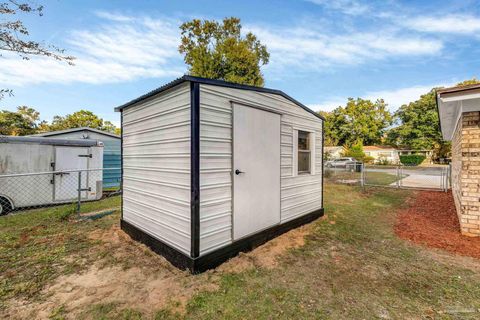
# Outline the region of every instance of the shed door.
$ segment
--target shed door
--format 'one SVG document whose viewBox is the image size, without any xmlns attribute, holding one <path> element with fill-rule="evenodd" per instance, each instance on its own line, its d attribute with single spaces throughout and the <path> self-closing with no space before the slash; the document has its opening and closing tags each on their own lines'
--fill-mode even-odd
<svg viewBox="0 0 480 320">
<path fill-rule="evenodd" d="M 233 149 L 233 191 L 233 236 L 235 240 L 280 223 L 280 115 L 250 107 L 234 104 Z"/>
<path fill-rule="evenodd" d="M 55 171 L 70 170 L 83 170 L 88 169 L 88 157 L 84 157 L 89 154 L 89 147 L 55 147 Z M 54 183 L 55 187 L 54 196 L 54 201 L 60 201 L 73 200 L 78 198 L 78 186 L 79 172 L 66 172 L 64 173 L 58 173 L 54 174 Z M 82 188 L 86 188 L 88 175 L 84 170 L 81 180 Z M 86 196 L 86 192 L 82 192 L 82 197 Z"/>
</svg>

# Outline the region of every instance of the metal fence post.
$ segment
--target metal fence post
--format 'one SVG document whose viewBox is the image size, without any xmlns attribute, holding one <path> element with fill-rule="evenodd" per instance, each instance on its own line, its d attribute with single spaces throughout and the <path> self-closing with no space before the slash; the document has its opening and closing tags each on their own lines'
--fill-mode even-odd
<svg viewBox="0 0 480 320">
<path fill-rule="evenodd" d="M 447 190 L 448 192 L 448 188 L 451 187 L 451 179 L 452 169 L 451 162 L 448 166 L 447 184 Z"/>
<path fill-rule="evenodd" d="M 400 172 L 400 167 L 401 166 L 397 165 L 396 170 L 397 176 L 397 180 L 396 182 L 397 188 L 400 188 L 400 177 L 401 179 Z"/>
<path fill-rule="evenodd" d="M 365 164 L 363 163 L 361 163 L 361 186 L 364 190 L 365 186 L 365 173 L 364 175 Z"/>
<path fill-rule="evenodd" d="M 448 166 L 444 168 L 444 191 L 447 192 L 448 192 L 449 183 L 450 167 L 451 166 Z"/>
<path fill-rule="evenodd" d="M 445 174 L 446 176 L 445 168 L 442 167 L 441 170 L 440 185 L 440 189 L 443 191 L 445 191 Z"/>
<path fill-rule="evenodd" d="M 81 194 L 82 188 L 81 181 L 82 177 L 81 173 L 83 172 L 79 171 L 78 174 L 78 191 L 77 208 L 76 207 L 77 214 L 77 218 L 80 218 L 81 198 Z"/>
<path fill-rule="evenodd" d="M 445 192 L 448 192 L 448 181 L 449 171 L 449 167 L 446 167 L 445 172 Z"/>
</svg>

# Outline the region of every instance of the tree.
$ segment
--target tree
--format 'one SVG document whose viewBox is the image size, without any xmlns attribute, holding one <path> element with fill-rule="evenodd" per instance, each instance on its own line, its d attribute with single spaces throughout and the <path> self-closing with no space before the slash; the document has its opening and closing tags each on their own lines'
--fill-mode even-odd
<svg viewBox="0 0 480 320">
<path fill-rule="evenodd" d="M 465 80 L 457 84 L 456 86 L 466 86 L 475 84 L 479 84 L 480 82 L 478 79 L 474 78 L 467 80 Z"/>
<path fill-rule="evenodd" d="M 101 130 L 114 133 L 116 128 L 110 121 L 105 121 L 97 116 L 93 112 L 85 110 L 81 110 L 65 116 L 54 116 L 53 120 L 49 128 L 50 131 L 53 131 L 66 129 L 83 127 L 87 127 Z"/>
<path fill-rule="evenodd" d="M 394 113 L 395 120 L 398 125 L 390 130 L 387 135 L 387 143 L 396 147 L 419 150 L 432 149 L 436 142 L 440 142 L 443 140 L 441 136 L 435 98 L 435 89 L 432 89 L 429 93 L 422 95 L 419 100 L 412 102 L 407 105 L 403 105 Z"/>
<path fill-rule="evenodd" d="M 323 114 L 326 118 L 325 125 L 325 137 L 326 145 L 345 145 L 350 146 L 359 142 L 365 145 L 369 145 L 381 143 L 387 128 L 392 122 L 392 114 L 387 110 L 387 106 L 383 100 L 379 99 L 374 102 L 358 98 L 357 99 L 349 98 L 345 107 L 340 106 L 331 112 Z"/>
<path fill-rule="evenodd" d="M 18 107 L 17 108 L 17 112 L 23 116 L 26 119 L 32 123 L 36 123 L 36 122 L 40 121 L 40 113 L 34 109 L 30 107 L 26 106 L 20 106 Z"/>
<path fill-rule="evenodd" d="M 359 161 L 363 161 L 366 156 L 363 150 L 363 144 L 359 141 L 349 146 L 345 146 L 345 150 L 342 154 L 342 156 L 347 157 L 352 157 Z"/>
<path fill-rule="evenodd" d="M 42 123 L 39 118 L 39 113 L 32 108 L 26 106 L 22 106 L 17 108 L 17 112 L 13 112 L 5 110 L 0 111 L 0 135 L 12 135 L 16 136 L 33 134 L 36 133 L 39 127 Z"/>
<path fill-rule="evenodd" d="M 250 32 L 243 37 L 241 34 L 241 26 L 239 18 L 232 17 L 230 18 L 224 18 L 222 25 L 216 21 L 194 19 L 191 21 L 183 23 L 180 27 L 182 36 L 179 48 L 179 52 L 184 55 L 184 61 L 189 67 L 189 73 L 194 76 L 223 80 L 243 84 L 258 86 L 264 86 L 264 80 L 260 67 L 267 64 L 269 60 L 269 54 L 265 45 L 262 45 L 255 35 Z"/>
<path fill-rule="evenodd" d="M 394 115 L 396 126 L 390 130 L 387 135 L 387 143 L 395 147 L 417 150 L 429 150 L 433 149 L 435 154 L 434 157 L 438 158 L 446 156 L 450 150 L 450 143 L 443 140 L 440 129 L 438 114 L 436 104 L 436 87 L 429 92 L 423 95 L 417 100 L 408 104 L 401 106 Z M 459 83 L 456 85 L 461 86 L 480 83 L 477 79 L 471 79 Z"/>
<path fill-rule="evenodd" d="M 0 2 L 0 15 L 3 19 L 0 23 L 0 52 L 12 52 L 17 53 L 23 60 L 29 60 L 31 56 L 46 56 L 61 61 L 65 61 L 69 64 L 73 64 L 74 57 L 66 55 L 64 50 L 51 45 L 45 46 L 39 42 L 27 39 L 29 35 L 29 31 L 21 21 L 17 19 L 12 18 L 19 14 L 33 13 L 43 17 L 43 6 L 36 6 L 27 1 L 20 3 L 15 0 Z M 11 95 L 13 91 L 4 88 L 0 90 L 0 101 L 6 94 Z M 0 53 L 0 57 L 3 55 Z"/>
<path fill-rule="evenodd" d="M 325 120 L 324 123 L 324 145 L 327 146 L 338 146 L 338 139 L 333 132 L 334 130 L 333 112 L 319 111 L 318 113 L 322 116 L 323 116 Z"/>
<path fill-rule="evenodd" d="M 13 135 L 18 136 L 73 128 L 84 127 L 88 127 L 119 134 L 121 128 L 116 128 L 114 124 L 109 121 L 105 121 L 90 111 L 82 110 L 76 112 L 65 116 L 54 116 L 54 119 L 50 125 L 46 120 L 41 120 L 39 112 L 32 108 L 27 106 L 19 106 L 15 112 L 4 110 L 0 111 L 0 135 Z"/>
</svg>

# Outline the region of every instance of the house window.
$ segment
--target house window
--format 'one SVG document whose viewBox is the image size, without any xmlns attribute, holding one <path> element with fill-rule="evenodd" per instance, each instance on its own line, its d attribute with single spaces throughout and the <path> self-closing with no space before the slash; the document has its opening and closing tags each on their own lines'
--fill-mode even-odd
<svg viewBox="0 0 480 320">
<path fill-rule="evenodd" d="M 311 173 L 311 160 L 310 139 L 310 133 L 303 131 L 298 131 L 298 173 Z"/>
</svg>

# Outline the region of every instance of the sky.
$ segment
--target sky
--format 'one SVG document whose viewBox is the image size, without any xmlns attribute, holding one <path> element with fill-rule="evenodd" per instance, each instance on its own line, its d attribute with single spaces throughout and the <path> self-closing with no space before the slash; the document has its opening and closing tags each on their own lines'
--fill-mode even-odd
<svg viewBox="0 0 480 320">
<path fill-rule="evenodd" d="M 252 31 L 270 51 L 270 63 L 262 68 L 266 87 L 282 90 L 314 110 L 330 111 L 340 105 L 345 105 L 348 97 L 373 99 L 383 98 L 393 111 L 403 104 L 417 99 L 433 87 L 453 85 L 463 80 L 480 77 L 480 1 L 376 1 L 346 0 L 192 1 L 187 0 L 127 1 L 47 1 L 35 0 L 45 6 L 43 16 L 18 15 L 28 28 L 32 39 L 63 48 L 67 54 L 77 57 L 73 66 L 47 58 L 33 58 L 27 61 L 14 54 L 0 52 L 0 88 L 12 88 L 14 95 L 0 100 L 0 109 L 15 110 L 17 106 L 27 105 L 39 111 L 43 120 L 51 121 L 54 115 L 65 115 L 81 109 L 91 110 L 104 119 L 119 125 L 119 114 L 114 112 L 114 108 L 189 72 L 178 49 L 180 38 L 179 24 L 194 18 L 220 20 L 226 17 L 235 16 L 241 19 L 244 32 Z"/>
</svg>

